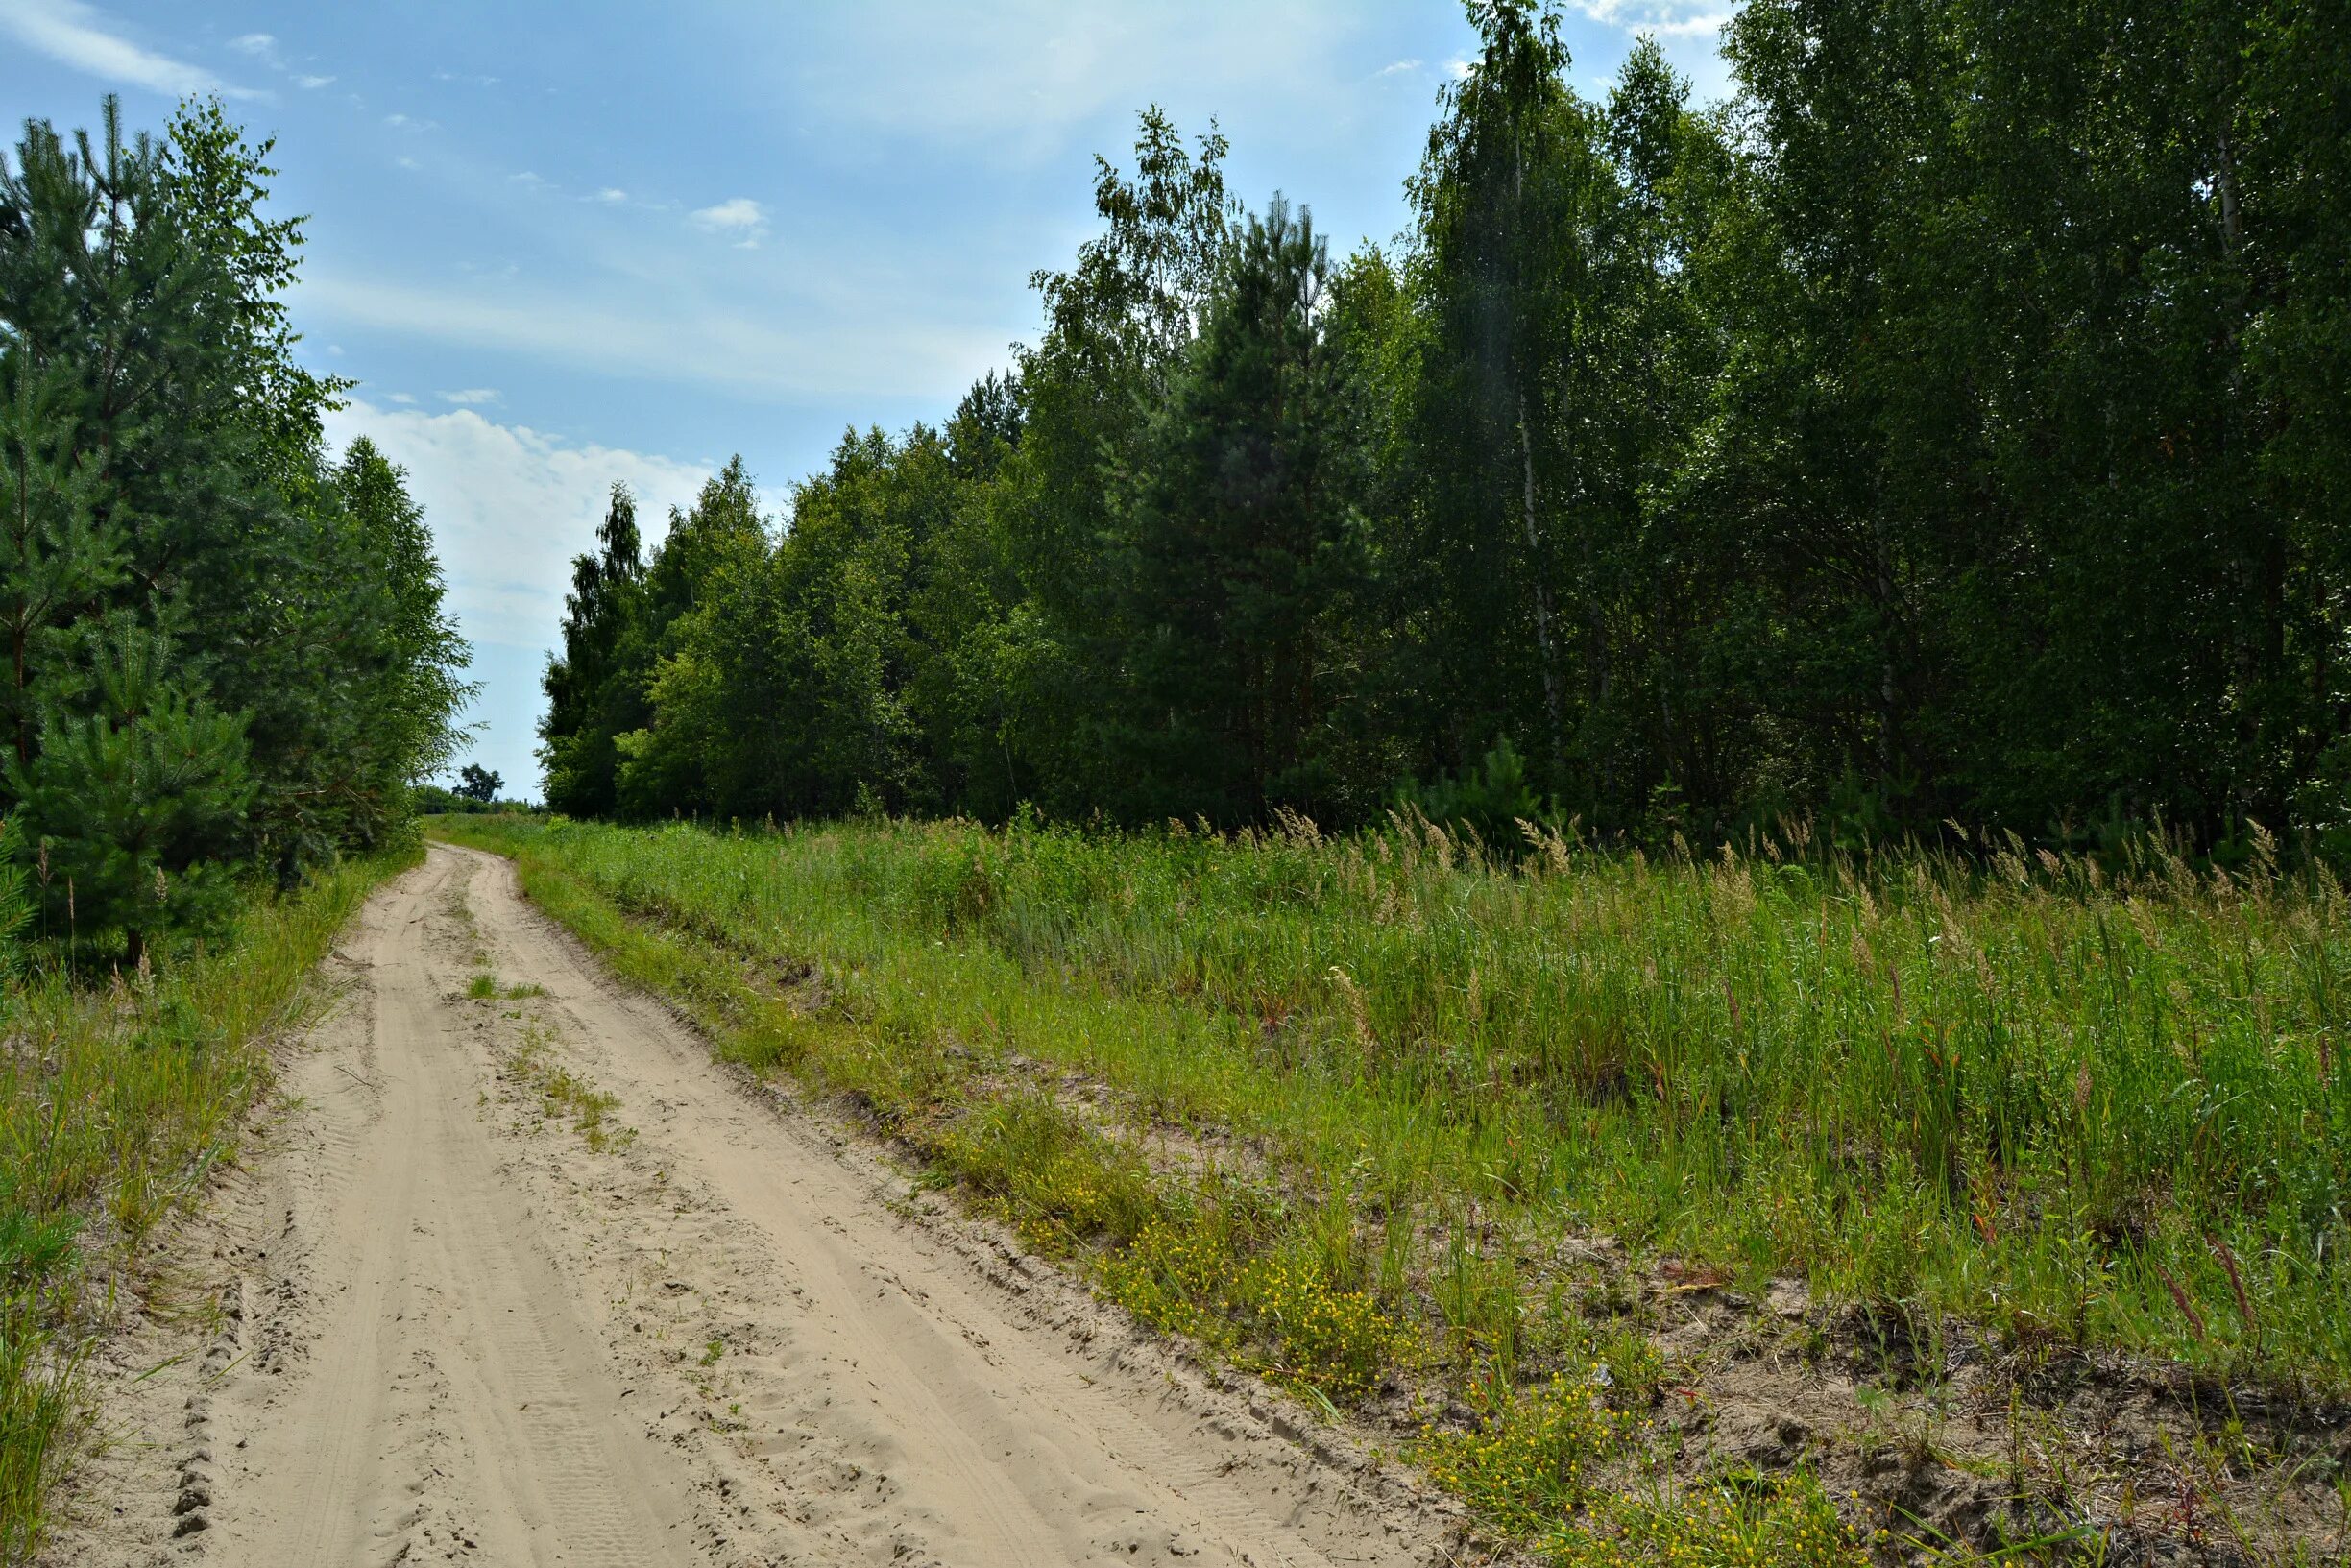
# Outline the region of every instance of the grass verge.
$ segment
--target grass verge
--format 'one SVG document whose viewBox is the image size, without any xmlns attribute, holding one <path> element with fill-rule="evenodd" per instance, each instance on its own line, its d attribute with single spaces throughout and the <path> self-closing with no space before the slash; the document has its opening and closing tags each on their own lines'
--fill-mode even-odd
<svg viewBox="0 0 2351 1568">
<path fill-rule="evenodd" d="M 2119 1354 L 2182 1369 L 2189 1386 L 2339 1396 L 2351 1367 L 2341 1241 L 2351 1093 L 2338 1046 L 2347 921 L 2334 884 L 2199 874 L 2159 851 L 2121 868 L 1994 852 L 1983 860 L 1649 862 L 1590 857 L 1553 838 L 1529 866 L 1501 870 L 1425 827 L 1327 844 L 1308 828 L 1242 842 L 881 823 L 753 835 L 467 819 L 439 831 L 516 857 L 528 891 L 635 978 L 691 1008 L 730 1055 L 852 1098 L 952 1181 L 1146 1318 L 1325 1401 L 1435 1411 L 1418 1456 L 1499 1530 L 1572 1562 L 1667 1550 L 1686 1560 L 1738 1560 L 1745 1540 L 1790 1560 L 1848 1560 L 1883 1526 L 1948 1547 L 1902 1496 L 1839 1516 L 1800 1453 L 1766 1473 L 1689 1453 L 1655 1417 L 1661 1396 L 1642 1300 L 1687 1290 L 1765 1298 L 1793 1279 L 1876 1339 L 1878 1367 L 1932 1400 L 1954 1345 L 2024 1369 Z M 2020 1459 L 1977 1538 L 2026 1556 L 2062 1556 L 2078 1537 L 2076 1498 L 2049 1495 Z M 1536 1496 L 1549 1535 L 1501 1504 Z M 1598 1237 L 1611 1263 L 1580 1268 L 1572 1250 Z"/>
<path fill-rule="evenodd" d="M 105 986 L 57 974 L 27 976 L 0 994 L 6 1031 L 0 1046 L 0 1562 L 26 1559 L 41 1539 L 46 1497 L 73 1456 L 80 1369 L 138 1248 L 161 1220 L 201 1193 L 211 1170 L 231 1153 L 246 1112 L 269 1080 L 268 1042 L 302 1024 L 327 993 L 311 977 L 338 932 L 379 880 L 418 858 L 415 852 L 343 865 L 293 897 L 255 900 L 226 941 L 147 974 L 115 977 Z"/>
</svg>

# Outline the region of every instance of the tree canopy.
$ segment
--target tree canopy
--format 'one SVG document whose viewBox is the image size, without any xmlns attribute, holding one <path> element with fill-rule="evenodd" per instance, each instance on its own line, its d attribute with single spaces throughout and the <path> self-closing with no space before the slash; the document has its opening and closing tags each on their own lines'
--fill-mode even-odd
<svg viewBox="0 0 2351 1568">
<path fill-rule="evenodd" d="M 1439 101 L 1401 244 L 1331 261 L 1305 207 L 1276 196 L 1247 214 L 1225 186 L 1221 135 L 1187 141 L 1157 109 L 1142 114 L 1131 169 L 1099 165 L 1099 231 L 1067 270 L 1037 273 L 1043 333 L 936 428 L 855 432 L 770 515 L 737 463 L 645 553 L 618 495 L 597 554 L 582 555 L 545 734 L 551 803 L 572 812 L 750 819 L 877 809 L 1253 824 L 1292 810 L 1345 825 L 1409 799 L 1485 818 L 1536 813 L 1659 842 L 1807 816 L 1856 838 L 1980 823 L 2046 842 L 2089 843 L 2160 819 L 2223 851 L 2261 824 L 2351 852 L 2344 390 L 2351 381 L 2350 183 L 2351 22 L 2297 3 L 2186 5 L 2118 27 L 2110 7 L 2009 12 L 1949 0 L 1752 0 L 1726 34 L 1735 94 L 1705 107 L 1644 42 L 1597 99 L 1578 90 L 1554 12 L 1531 0 L 1477 0 L 1480 51 Z"/>
<path fill-rule="evenodd" d="M 235 878 L 250 871 L 287 885 L 325 857 L 379 843 L 410 817 L 410 789 L 453 755 L 467 650 L 442 608 L 443 577 L 400 471 L 363 439 L 337 457 L 326 450 L 320 422 L 344 386 L 303 370 L 280 294 L 295 276 L 303 221 L 267 215 L 270 144 L 250 144 L 212 100 L 185 104 L 163 137 L 127 136 L 109 99 L 97 133 L 64 136 L 36 119 L 0 168 L 0 637 L 8 648 L 0 684 L 0 809 L 34 875 L 45 933 L 138 960 L 156 933 L 204 929 L 219 917 Z"/>
</svg>

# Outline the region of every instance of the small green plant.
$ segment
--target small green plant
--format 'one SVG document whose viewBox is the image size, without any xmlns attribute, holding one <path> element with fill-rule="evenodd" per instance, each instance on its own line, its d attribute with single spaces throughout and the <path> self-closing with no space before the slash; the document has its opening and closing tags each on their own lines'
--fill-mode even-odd
<svg viewBox="0 0 2351 1568">
<path fill-rule="evenodd" d="M 1866 1568 L 1874 1561 L 1867 1533 L 1842 1518 L 1814 1475 L 1799 1471 L 1771 1477 L 1740 1472 L 1656 1496 L 1627 1495 L 1613 1498 L 1575 1525 L 1550 1532 L 1542 1546 L 1556 1568 L 1650 1568 L 1662 1563 L 1687 1568 Z"/>
<path fill-rule="evenodd" d="M 1499 1528 L 1524 1538 L 1540 1537 L 1582 1508 L 1601 1480 L 1602 1469 L 1624 1451 L 1628 1435 L 1625 1421 L 1606 1405 L 1604 1384 L 1588 1370 L 1578 1374 L 1557 1373 L 1545 1382 L 1505 1396 L 1472 1431 L 1427 1430 L 1418 1455 L 1434 1481 L 1464 1498 Z"/>
<path fill-rule="evenodd" d="M 519 982 L 510 986 L 501 985 L 494 974 L 486 971 L 473 975 L 464 994 L 470 1000 L 518 1001 L 546 996 L 545 988 L 535 982 Z"/>
<path fill-rule="evenodd" d="M 1103 1295 L 1169 1333 L 1184 1335 L 1282 1383 L 1342 1403 L 1360 1399 L 1375 1387 L 1391 1366 L 1407 1355 L 1411 1336 L 1364 1291 L 1335 1285 L 1321 1260 L 1299 1248 L 1251 1258 L 1236 1254 L 1231 1234 L 1200 1219 L 1184 1225 L 1154 1219 L 1127 1247 L 1096 1266 L 1097 1288 Z"/>
<path fill-rule="evenodd" d="M 1214 1349 L 1230 1350 L 1236 1325 L 1223 1310 L 1223 1293 L 1235 1276 L 1238 1263 L 1227 1246 L 1200 1227 L 1178 1227 L 1154 1220 L 1124 1250 L 1104 1260 L 1097 1269 L 1097 1287 L 1103 1295 L 1149 1323 L 1167 1332 L 1191 1338 Z"/>
<path fill-rule="evenodd" d="M 1254 1321 L 1271 1349 L 1270 1372 L 1276 1380 L 1310 1387 L 1337 1402 L 1360 1399 L 1378 1384 L 1389 1366 L 1403 1358 L 1408 1340 L 1404 1333 L 1365 1291 L 1335 1286 L 1318 1260 L 1291 1252 L 1252 1260 L 1236 1280 L 1229 1300 Z"/>
<path fill-rule="evenodd" d="M 592 1151 L 600 1152 L 625 1147 L 636 1139 L 635 1128 L 612 1125 L 607 1119 L 620 1107 L 618 1098 L 575 1075 L 553 1057 L 551 1037 L 539 1027 L 529 1027 L 509 1058 L 509 1069 L 536 1098 L 538 1115 L 542 1121 L 568 1120 Z"/>
</svg>

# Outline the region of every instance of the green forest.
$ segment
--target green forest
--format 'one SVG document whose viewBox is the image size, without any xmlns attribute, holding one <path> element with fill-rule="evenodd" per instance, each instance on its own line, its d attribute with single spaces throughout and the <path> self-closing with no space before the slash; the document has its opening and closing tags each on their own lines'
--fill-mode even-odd
<svg viewBox="0 0 2351 1568">
<path fill-rule="evenodd" d="M 468 649 L 448 614 L 430 535 L 400 470 L 365 437 L 332 451 L 322 425 L 349 386 L 303 369 L 284 298 L 300 263 L 303 224 L 271 205 L 272 143 L 249 139 L 215 98 L 184 100 L 161 133 L 129 133 L 110 97 L 95 129 L 64 133 L 36 118 L 0 161 L 0 1561 L 22 1562 L 43 1537 L 51 1490 L 86 1451 L 85 1365 L 127 1302 L 152 1287 L 142 1246 L 231 1164 L 251 1108 L 273 1083 L 273 1049 L 318 1007 L 323 992 L 311 974 L 377 882 L 422 856 L 417 790 L 465 744 Z"/>
<path fill-rule="evenodd" d="M 937 424 L 845 433 L 827 470 L 763 500 L 739 461 L 715 476 L 654 546 L 623 488 L 576 572 L 543 730 L 548 805 L 573 815 L 747 821 L 864 811 L 1242 827 L 1295 815 L 1345 827 L 1408 804 L 1515 841 L 1514 818 L 1557 821 L 1632 843 L 1711 842 L 1801 817 L 1849 844 L 1989 825 L 2050 846 L 2095 850 L 2158 823 L 2229 862 L 2265 832 L 2351 851 L 2351 711 L 2344 673 L 2351 372 L 2349 15 L 2303 3 L 2003 8 L 1958 0 L 1754 0 L 1725 34 L 1735 94 L 1703 105 L 1645 43 L 1597 99 L 1579 93 L 1551 11 L 1502 0 L 1470 8 L 1483 48 L 1442 94 L 1410 193 L 1410 232 L 1336 258 L 1300 192 L 1248 207 L 1224 180 L 1225 141 L 1145 111 L 1130 162 L 1098 167 L 1099 233 L 1034 279 L 1042 329 Z"/>
<path fill-rule="evenodd" d="M 267 215 L 270 144 L 250 142 L 215 100 L 184 104 L 162 135 L 127 135 L 111 99 L 94 134 L 32 121 L 0 173 L 0 812 L 6 816 L 0 926 L 85 962 L 142 964 L 155 938 L 212 935 L 235 915 L 241 889 L 292 889 L 345 853 L 380 848 L 408 831 L 413 788 L 458 750 L 467 651 L 448 615 L 429 534 L 398 469 L 365 439 L 329 452 L 320 423 L 345 386 L 303 369 L 283 299 L 303 246 L 301 220 Z"/>
</svg>

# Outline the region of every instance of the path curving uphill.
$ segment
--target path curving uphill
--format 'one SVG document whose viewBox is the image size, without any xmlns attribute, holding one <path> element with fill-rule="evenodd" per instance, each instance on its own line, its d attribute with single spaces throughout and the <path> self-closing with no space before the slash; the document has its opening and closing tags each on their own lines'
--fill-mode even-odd
<svg viewBox="0 0 2351 1568">
<path fill-rule="evenodd" d="M 204 1559 L 249 1568 L 440 1561 L 501 1564 L 938 1563 L 959 1568 L 1090 1563 L 1404 1564 L 1445 1560 L 1446 1516 L 1341 1440 L 1315 1434 L 1262 1390 L 1218 1387 L 982 1226 L 914 1211 L 905 1180 L 864 1145 L 711 1061 L 705 1044 L 655 1003 L 618 988 L 584 952 L 523 903 L 502 859 L 440 845 L 371 903 L 339 956 L 349 995 L 285 1065 L 282 1104 L 208 1208 L 171 1247 L 148 1314 L 108 1347 L 97 1385 L 108 1447 L 75 1484 L 46 1562 L 117 1566 Z M 466 994 L 485 971 L 505 989 L 497 999 Z M 593 1139 L 574 1124 L 592 1103 L 602 1123 Z"/>
</svg>

